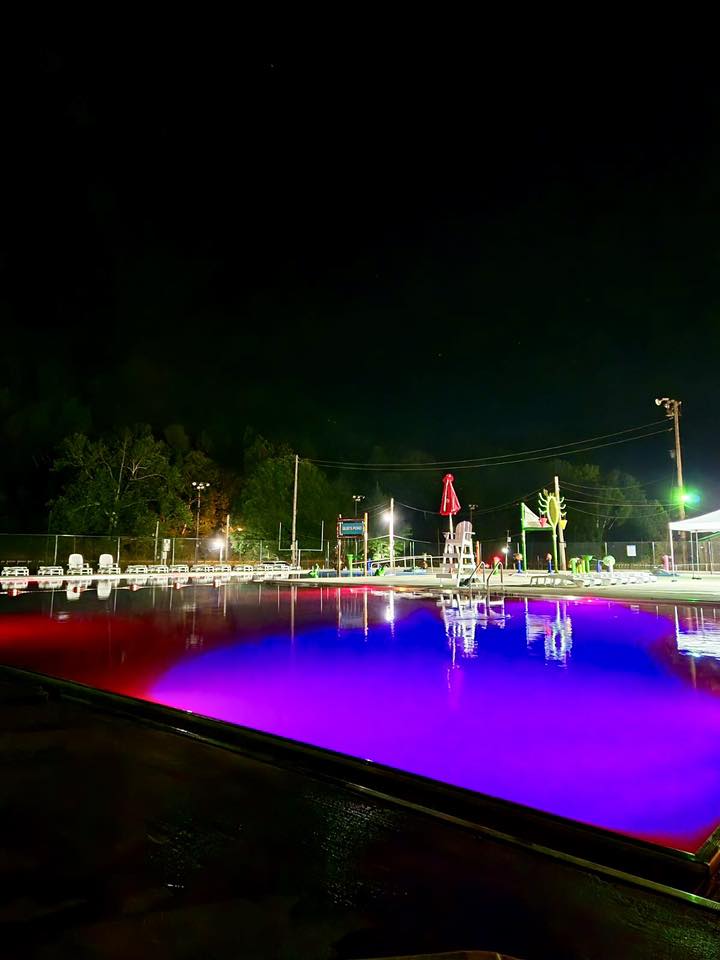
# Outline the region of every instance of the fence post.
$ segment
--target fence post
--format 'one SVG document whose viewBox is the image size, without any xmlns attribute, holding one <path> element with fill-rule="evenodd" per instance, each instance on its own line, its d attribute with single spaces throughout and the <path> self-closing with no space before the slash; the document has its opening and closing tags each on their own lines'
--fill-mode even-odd
<svg viewBox="0 0 720 960">
<path fill-rule="evenodd" d="M 56 533 L 55 537 L 54 554 L 53 565 L 57 565 L 58 545 L 58 536 Z"/>
</svg>

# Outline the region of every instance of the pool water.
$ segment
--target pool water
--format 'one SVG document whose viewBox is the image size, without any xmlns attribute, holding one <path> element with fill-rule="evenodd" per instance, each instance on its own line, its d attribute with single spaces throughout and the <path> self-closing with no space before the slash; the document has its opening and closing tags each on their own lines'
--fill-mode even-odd
<svg viewBox="0 0 720 960">
<path fill-rule="evenodd" d="M 695 853 L 720 822 L 720 611 L 709 607 L 642 606 L 587 598 L 565 601 L 509 599 L 491 606 L 450 596 L 431 598 L 368 588 L 300 588 L 281 584 L 119 589 L 104 599 L 89 591 L 75 602 L 59 591 L 0 598 L 0 661 L 187 710 L 369 760 L 681 850 Z"/>
</svg>

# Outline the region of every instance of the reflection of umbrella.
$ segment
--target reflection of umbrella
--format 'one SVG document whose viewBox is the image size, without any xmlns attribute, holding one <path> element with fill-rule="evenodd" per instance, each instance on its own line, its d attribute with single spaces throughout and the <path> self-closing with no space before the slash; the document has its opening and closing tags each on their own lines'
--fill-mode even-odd
<svg viewBox="0 0 720 960">
<path fill-rule="evenodd" d="M 452 523 L 452 516 L 460 511 L 461 507 L 453 486 L 454 476 L 448 472 L 443 478 L 443 489 L 439 514 L 442 516 L 448 516 L 450 525 L 450 534 L 452 535 L 453 528 Z"/>
</svg>

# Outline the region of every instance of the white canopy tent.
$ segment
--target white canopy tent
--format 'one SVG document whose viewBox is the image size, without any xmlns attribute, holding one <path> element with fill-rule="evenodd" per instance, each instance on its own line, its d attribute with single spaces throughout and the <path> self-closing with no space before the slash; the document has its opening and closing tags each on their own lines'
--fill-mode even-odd
<svg viewBox="0 0 720 960">
<path fill-rule="evenodd" d="M 668 524 L 669 530 L 669 538 L 672 569 L 675 570 L 675 566 L 673 540 L 673 531 L 682 531 L 689 532 L 691 539 L 695 534 L 696 550 L 695 556 L 698 557 L 697 538 L 698 534 L 703 533 L 720 533 L 720 509 L 706 514 L 680 521 L 672 522 Z"/>
</svg>

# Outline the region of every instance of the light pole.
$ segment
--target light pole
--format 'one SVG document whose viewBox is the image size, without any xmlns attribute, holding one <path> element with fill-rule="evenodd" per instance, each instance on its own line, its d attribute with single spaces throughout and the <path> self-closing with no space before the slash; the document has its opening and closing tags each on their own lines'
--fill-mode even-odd
<svg viewBox="0 0 720 960">
<path fill-rule="evenodd" d="M 192 485 L 197 491 L 197 503 L 196 526 L 196 535 L 195 560 L 197 561 L 198 557 L 199 541 L 200 512 L 201 506 L 201 493 L 210 486 L 210 482 L 201 482 L 193 481 Z"/>
<path fill-rule="evenodd" d="M 469 504 L 470 520 L 470 524 L 472 529 L 473 519 L 473 515 L 474 511 L 478 509 L 478 505 L 474 503 Z"/>
<path fill-rule="evenodd" d="M 358 515 L 358 504 L 365 500 L 365 496 L 361 495 L 351 495 L 354 502 L 354 515 L 356 519 Z M 353 544 L 355 557 L 357 560 L 358 546 L 358 542 L 356 537 Z"/>
<path fill-rule="evenodd" d="M 395 536 L 394 532 L 395 526 L 394 503 L 394 498 L 390 498 L 390 509 L 385 515 L 389 525 L 389 544 L 390 566 L 391 569 L 394 573 L 395 565 Z"/>
<path fill-rule="evenodd" d="M 656 398 L 655 402 L 657 406 L 664 406 L 667 417 L 673 420 L 674 427 L 675 455 L 679 508 L 679 516 L 681 520 L 685 520 L 685 511 L 684 490 L 682 468 L 682 459 L 679 424 L 682 401 L 665 397 L 663 398 Z"/>
</svg>

